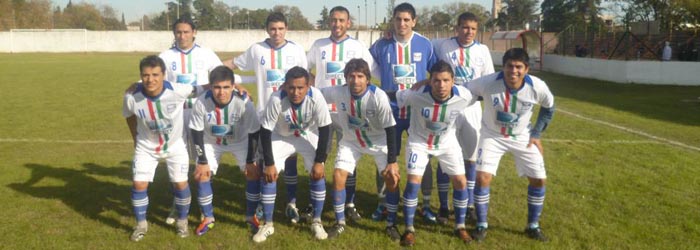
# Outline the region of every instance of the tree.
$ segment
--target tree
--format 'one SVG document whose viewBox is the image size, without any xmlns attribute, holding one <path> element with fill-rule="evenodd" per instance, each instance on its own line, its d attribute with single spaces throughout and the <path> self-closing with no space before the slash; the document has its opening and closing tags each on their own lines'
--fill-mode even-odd
<svg viewBox="0 0 700 250">
<path fill-rule="evenodd" d="M 123 14 L 122 17 L 122 22 L 117 19 L 115 10 L 110 6 L 103 6 L 102 13 L 102 19 L 106 30 L 126 30 L 126 27 L 123 22 Z"/>
<path fill-rule="evenodd" d="M 272 10 L 274 12 L 279 12 L 285 15 L 288 23 L 288 28 L 291 30 L 309 30 L 313 28 L 313 27 L 309 22 L 303 15 L 298 7 L 294 6 L 290 7 L 285 5 L 275 5 Z"/>
<path fill-rule="evenodd" d="M 329 11 L 327 7 L 325 6 L 324 5 L 320 13 L 321 17 L 316 23 L 319 29 L 326 30 L 327 30 L 330 28 L 328 24 L 329 15 Z"/>
<path fill-rule="evenodd" d="M 535 13 L 535 7 L 538 0 L 503 0 L 503 4 L 507 6 L 502 9 L 497 20 L 497 24 L 500 26 L 510 30 L 519 29 L 523 29 L 526 23 L 532 20 Z"/>
<path fill-rule="evenodd" d="M 197 21 L 197 28 L 204 30 L 221 29 L 221 20 L 217 20 L 221 17 L 214 16 L 213 0 L 194 0 L 193 3 L 194 8 L 196 11 L 195 18 Z"/>
</svg>

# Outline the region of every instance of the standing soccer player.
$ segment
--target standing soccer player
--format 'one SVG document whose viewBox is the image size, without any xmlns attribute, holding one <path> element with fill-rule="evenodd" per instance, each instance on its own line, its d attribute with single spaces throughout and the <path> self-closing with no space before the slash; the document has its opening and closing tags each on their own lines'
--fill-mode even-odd
<svg viewBox="0 0 700 250">
<path fill-rule="evenodd" d="M 161 58 L 153 55 L 145 57 L 139 63 L 141 83 L 136 84 L 135 90 L 129 92 L 124 96 L 123 111 L 134 142 L 135 150 L 133 165 L 133 185 L 131 196 L 137 224 L 130 238 L 133 241 L 139 241 L 147 234 L 148 226 L 146 217 L 149 200 L 147 192 L 149 184 L 153 180 L 159 160 L 164 159 L 167 163 L 169 178 L 173 185 L 177 215 L 176 223 L 178 236 L 185 238 L 189 235 L 187 218 L 191 199 L 191 194 L 188 183 L 189 156 L 184 142 L 182 138 L 183 122 L 182 112 L 185 101 L 196 89 L 191 85 L 173 84 L 164 80 L 165 72 L 165 64 Z"/>
<path fill-rule="evenodd" d="M 246 174 L 246 198 L 247 202 L 246 221 L 255 228 L 258 224 L 257 219 L 254 214 L 259 201 L 260 191 L 260 174 L 254 159 L 256 151 L 260 125 L 256 111 L 250 99 L 245 95 L 238 95 L 234 90 L 234 83 L 233 72 L 225 66 L 218 66 L 209 75 L 210 90 L 199 96 L 193 107 L 192 116 L 189 125 L 197 156 L 194 176 L 198 186 L 198 198 L 204 218 L 195 231 L 197 235 L 203 235 L 214 226 L 215 219 L 213 212 L 213 193 L 211 183 L 212 176 L 216 174 L 222 154 L 229 152 L 233 154 L 239 164 L 240 170 Z M 241 163 L 245 158 L 245 164 Z"/>
<path fill-rule="evenodd" d="M 347 30 L 351 27 L 352 23 L 348 9 L 342 6 L 336 6 L 331 9 L 329 13 L 329 26 L 331 29 L 331 33 L 329 37 L 316 40 L 309 51 L 307 55 L 309 62 L 309 68 L 315 67 L 316 71 L 315 82 L 314 86 L 322 90 L 325 88 L 339 85 L 343 85 L 347 83 L 343 70 L 347 62 L 355 58 L 362 58 L 370 66 L 374 64 L 372 58 L 366 46 L 361 42 L 351 37 L 347 34 Z M 356 173 L 351 174 L 353 175 L 348 176 L 346 184 L 346 206 L 345 211 L 350 219 L 357 222 L 362 218 L 354 205 L 354 201 L 356 186 Z M 343 134 L 338 126 L 342 126 L 334 122 L 331 129 L 335 132 L 337 141 L 341 141 Z M 334 103 L 329 102 L 329 109 L 332 119 L 335 121 L 338 114 L 337 107 Z M 329 145 L 328 150 L 332 149 Z"/>
<path fill-rule="evenodd" d="M 347 85 L 337 86 L 321 89 L 327 102 L 338 107 L 338 115 L 332 118 L 334 123 L 339 125 L 344 135 L 339 143 L 334 170 L 334 188 L 333 203 L 336 216 L 336 223 L 328 234 L 331 239 L 340 235 L 345 229 L 346 181 L 350 175 L 354 175 L 357 164 L 363 154 L 374 156 L 378 174 L 385 176 L 387 191 L 387 207 L 391 207 L 395 211 L 398 206 L 399 199 L 398 186 L 399 174 L 394 151 L 396 147 L 395 124 L 388 98 L 383 91 L 370 83 L 371 78 L 369 65 L 362 59 L 352 59 L 345 66 L 344 73 Z M 400 236 L 394 224 L 397 214 L 393 212 L 387 219 L 387 232 L 392 239 L 398 240 Z"/>
<path fill-rule="evenodd" d="M 453 204 L 455 212 L 455 232 L 460 239 L 466 242 L 472 241 L 465 227 L 465 221 L 467 202 L 466 180 L 461 150 L 456 135 L 456 120 L 466 108 L 474 103 L 475 99 L 466 88 L 454 85 L 454 73 L 450 65 L 443 61 L 438 61 L 430 70 L 431 77 L 428 85 L 421 87 L 417 90 L 402 90 L 396 93 L 396 97 L 399 107 L 410 107 L 414 115 L 410 119 L 409 135 L 406 150 L 406 159 L 408 179 L 403 195 L 404 205 L 404 216 L 406 224 L 406 231 L 401 237 L 401 245 L 410 246 L 415 243 L 415 229 L 413 225 L 414 216 L 418 205 L 418 192 L 421 185 L 422 177 L 431 155 L 437 158 L 442 168 L 443 172 L 449 176 L 453 185 Z"/>
<path fill-rule="evenodd" d="M 326 159 L 331 120 L 326 103 L 321 92 L 310 85 L 308 72 L 300 67 L 293 67 L 286 74 L 283 89 L 274 93 L 271 97 L 261 118 L 262 128 L 260 132 L 260 138 L 263 151 L 264 163 L 264 178 L 262 189 L 262 200 L 265 223 L 253 237 L 254 242 L 262 242 L 274 233 L 273 220 L 273 214 L 276 195 L 276 182 L 278 175 L 286 166 L 278 167 L 274 163 L 280 162 L 293 154 L 298 153 L 303 156 L 305 169 L 310 173 L 310 198 L 313 209 L 313 219 L 311 229 L 316 239 L 322 240 L 328 237 L 321 223 L 321 215 L 326 193 L 325 184 L 324 163 Z"/>
<path fill-rule="evenodd" d="M 381 87 L 389 96 L 399 90 L 410 89 L 412 85 L 426 78 L 428 69 L 437 61 L 430 41 L 426 38 L 413 30 L 416 24 L 416 10 L 410 3 L 403 3 L 394 7 L 392 21 L 394 29 L 393 39 L 379 39 L 370 48 L 370 52 L 378 68 L 380 77 Z M 390 99 L 393 113 L 396 123 L 397 155 L 401 154 L 400 149 L 402 133 L 409 128 L 410 107 L 398 108 L 396 100 Z M 383 216 L 384 205 L 382 201 L 371 217 L 376 220 L 381 220 Z M 430 191 L 426 196 L 424 192 L 424 203 L 429 203 Z M 431 222 L 436 220 L 432 212 L 426 211 L 430 213 Z M 379 186 L 384 181 L 378 181 Z M 389 213 L 396 212 L 387 209 Z"/>
<path fill-rule="evenodd" d="M 503 71 L 482 77 L 469 83 L 469 88 L 474 95 L 483 97 L 484 109 L 477 160 L 477 179 L 474 193 L 477 218 L 477 226 L 473 236 L 478 242 L 485 239 L 488 226 L 487 215 L 490 196 L 490 183 L 497 170 L 501 157 L 507 152 L 512 153 L 516 164 L 516 168 L 520 176 L 527 176 L 529 180 L 528 192 L 528 224 L 525 231 L 528 237 L 542 241 L 548 241 L 539 226 L 539 219 L 544 205 L 546 172 L 544 167 L 543 150 L 540 138 L 541 134 L 551 121 L 554 111 L 554 97 L 543 80 L 528 74 L 529 68 L 529 58 L 527 52 L 521 48 L 512 48 L 505 52 L 503 59 Z M 535 125 L 531 126 L 530 122 L 535 104 L 541 106 Z"/>
<path fill-rule="evenodd" d="M 257 100 L 257 108 L 259 115 L 261 115 L 271 95 L 278 90 L 285 81 L 285 75 L 288 70 L 296 66 L 306 69 L 308 65 L 305 50 L 299 45 L 291 41 L 286 40 L 285 36 L 287 29 L 287 19 L 282 13 L 274 12 L 269 15 L 266 20 L 266 30 L 269 36 L 266 40 L 252 45 L 244 53 L 233 59 L 225 61 L 224 64 L 232 69 L 240 69 L 246 71 L 254 71 L 256 76 L 257 90 L 258 95 Z M 293 154 L 285 162 L 285 181 L 287 188 L 288 203 L 286 210 L 286 214 L 294 224 L 299 221 L 299 212 L 296 205 L 297 175 L 297 157 Z"/>
<path fill-rule="evenodd" d="M 482 76 L 494 73 L 493 62 L 488 47 L 475 40 L 478 30 L 479 19 L 472 13 L 466 12 L 459 15 L 455 29 L 456 36 L 448 39 L 434 40 L 435 51 L 438 58 L 450 64 L 455 72 L 455 84 L 467 87 L 469 82 Z M 465 114 L 458 119 L 457 134 L 463 152 L 464 164 L 466 171 L 468 195 L 468 205 L 467 214 L 468 220 L 476 221 L 474 206 L 474 188 L 476 176 L 476 153 L 482 114 L 482 109 L 479 102 L 465 110 Z M 449 186 L 449 179 L 438 166 L 437 177 L 437 182 L 440 205 L 438 216 L 439 221 L 446 223 L 449 217 L 448 203 L 447 199 Z"/>
</svg>

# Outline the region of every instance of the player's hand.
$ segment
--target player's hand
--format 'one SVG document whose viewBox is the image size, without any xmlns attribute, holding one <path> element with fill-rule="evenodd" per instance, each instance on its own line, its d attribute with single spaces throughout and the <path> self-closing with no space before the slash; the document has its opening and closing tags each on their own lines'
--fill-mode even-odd
<svg viewBox="0 0 700 250">
<path fill-rule="evenodd" d="M 311 178 L 315 180 L 317 180 L 321 179 L 325 177 L 324 165 L 325 164 L 316 162 L 317 163 L 314 163 L 311 174 Z"/>
<path fill-rule="evenodd" d="M 133 83 L 126 89 L 124 93 L 126 94 L 129 93 L 134 92 L 136 90 L 137 86 L 140 83 L 136 82 L 134 83 Z"/>
<path fill-rule="evenodd" d="M 209 165 L 207 164 L 197 164 L 194 172 L 194 176 L 195 180 L 200 181 L 205 181 L 210 179 L 211 177 L 211 170 Z"/>
<path fill-rule="evenodd" d="M 257 165 L 258 164 L 252 163 L 246 163 L 244 171 L 244 174 L 248 180 L 259 180 L 260 176 L 260 170 Z"/>
<path fill-rule="evenodd" d="M 535 145 L 541 154 L 543 155 L 543 147 L 541 143 L 541 140 L 537 138 L 530 138 L 527 147 L 528 149 L 531 145 Z"/>
<path fill-rule="evenodd" d="M 388 189 L 393 190 L 399 189 L 398 188 L 398 186 L 400 178 L 400 174 L 398 169 L 398 165 L 395 161 L 394 163 L 390 163 L 386 166 L 385 170 L 381 173 L 384 179 Z"/>
<path fill-rule="evenodd" d="M 266 166 L 264 169 L 264 175 L 266 182 L 270 183 L 278 181 L 277 180 L 278 176 L 278 172 L 274 164 L 269 166 Z"/>
<path fill-rule="evenodd" d="M 246 88 L 244 87 L 240 84 L 235 84 L 234 87 L 237 92 L 241 95 L 245 95 L 248 96 L 248 99 L 249 97 L 252 102 L 253 100 Z"/>
<path fill-rule="evenodd" d="M 427 84 L 429 83 L 429 79 L 424 79 L 412 85 L 411 90 L 415 91 Z"/>
<path fill-rule="evenodd" d="M 383 35 L 383 39 L 389 40 L 393 38 L 393 28 L 391 29 L 387 29 L 389 30 L 384 31 Z"/>
</svg>

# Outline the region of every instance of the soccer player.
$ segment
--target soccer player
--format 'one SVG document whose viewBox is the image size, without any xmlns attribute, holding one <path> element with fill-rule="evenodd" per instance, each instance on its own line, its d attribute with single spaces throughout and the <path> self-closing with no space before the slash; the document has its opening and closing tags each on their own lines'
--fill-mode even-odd
<svg viewBox="0 0 700 250">
<path fill-rule="evenodd" d="M 338 115 L 332 118 L 334 123 L 339 125 L 344 135 L 339 143 L 335 164 L 333 203 L 337 222 L 329 232 L 329 237 L 334 238 L 340 235 L 345 229 L 346 181 L 350 175 L 354 175 L 357 163 L 363 154 L 373 155 L 377 168 L 377 172 L 385 177 L 387 192 L 387 206 L 395 212 L 399 202 L 398 184 L 399 174 L 394 149 L 396 148 L 395 125 L 388 98 L 383 91 L 370 83 L 371 76 L 369 64 L 362 59 L 352 59 L 345 65 L 344 74 L 347 81 L 346 85 L 325 88 L 321 90 L 328 104 L 335 104 L 338 108 Z M 387 217 L 387 233 L 397 241 L 400 237 L 394 223 L 396 219 L 396 212 Z"/>
<path fill-rule="evenodd" d="M 347 34 L 347 30 L 351 27 L 352 23 L 348 9 L 342 6 L 336 6 L 331 9 L 329 13 L 329 25 L 331 29 L 331 33 L 329 37 L 323 38 L 316 40 L 307 54 L 307 58 L 309 62 L 309 68 L 315 67 L 316 71 L 315 82 L 314 86 L 322 90 L 325 88 L 338 85 L 342 85 L 346 83 L 343 70 L 347 62 L 354 58 L 363 58 L 370 66 L 374 64 L 371 56 L 365 45 L 361 42 L 351 37 Z M 347 195 L 345 202 L 347 206 L 345 210 L 351 220 L 355 221 L 359 221 L 361 217 L 354 204 L 354 199 L 356 187 L 356 172 L 348 177 L 346 184 Z M 334 122 L 331 129 L 335 131 L 337 141 L 341 141 L 342 135 L 339 125 Z M 334 120 L 338 113 L 336 104 L 328 102 L 332 119 Z"/>
<path fill-rule="evenodd" d="M 204 219 L 194 232 L 198 235 L 203 235 L 214 226 L 215 219 L 213 212 L 213 193 L 211 183 L 212 175 L 216 174 L 222 153 L 231 152 L 239 164 L 240 170 L 245 172 L 246 178 L 246 198 L 247 202 L 246 221 L 255 228 L 258 224 L 257 219 L 254 215 L 260 196 L 260 175 L 259 170 L 255 164 L 255 156 L 260 125 L 256 111 L 251 100 L 245 95 L 240 95 L 234 91 L 234 80 L 232 70 L 224 66 L 218 66 L 209 75 L 210 90 L 199 96 L 192 109 L 192 114 L 189 126 L 197 156 L 194 176 L 198 186 L 198 198 Z M 245 159 L 245 164 L 240 163 Z"/>
<path fill-rule="evenodd" d="M 401 3 L 394 8 L 392 20 L 394 31 L 392 39 L 379 39 L 370 48 L 370 52 L 378 68 L 382 90 L 391 95 L 398 90 L 410 89 L 412 85 L 426 78 L 428 69 L 437 61 L 430 41 L 426 38 L 413 30 L 416 24 L 416 10 L 410 3 Z M 396 153 L 400 155 L 401 135 L 409 128 L 410 107 L 398 108 L 396 100 L 390 99 L 393 113 L 396 123 L 397 148 Z M 385 209 L 384 202 L 380 200 L 380 204 L 372 215 L 373 220 L 381 220 Z M 435 215 L 431 212 L 430 218 L 435 221 Z M 426 195 L 428 202 L 430 193 Z M 384 181 L 378 181 L 379 186 Z M 396 212 L 388 210 L 389 213 Z"/>
<path fill-rule="evenodd" d="M 330 132 L 331 118 L 325 101 L 322 94 L 318 89 L 311 86 L 308 72 L 300 67 L 293 67 L 285 74 L 285 82 L 281 90 L 273 93 L 261 118 L 261 125 L 260 138 L 263 151 L 264 165 L 264 179 L 262 189 L 262 200 L 265 223 L 253 237 L 253 242 L 262 242 L 274 233 L 273 220 L 273 214 L 276 195 L 276 182 L 278 175 L 286 166 L 277 167 L 275 163 L 280 162 L 293 154 L 298 153 L 303 156 L 305 169 L 310 173 L 310 198 L 313 209 L 313 220 L 310 228 L 316 239 L 323 240 L 328 236 L 321 223 L 321 215 L 326 194 L 325 183 L 324 165 L 327 155 L 327 148 Z"/>
<path fill-rule="evenodd" d="M 454 73 L 450 65 L 441 60 L 431 67 L 429 84 L 416 90 L 401 90 L 396 93 L 396 97 L 399 107 L 409 107 L 413 114 L 410 119 L 409 135 L 406 150 L 406 159 L 408 179 L 403 195 L 406 230 L 401 237 L 401 246 L 412 246 L 415 242 L 415 229 L 413 225 L 414 217 L 418 203 L 418 191 L 430 156 L 437 158 L 442 168 L 443 172 L 449 176 L 453 185 L 453 204 L 455 212 L 455 232 L 460 239 L 466 242 L 472 241 L 465 227 L 465 220 L 467 204 L 466 178 L 463 163 L 462 153 L 456 135 L 456 118 L 476 100 L 466 88 L 454 85 Z"/>
<path fill-rule="evenodd" d="M 478 30 L 479 19 L 472 13 L 464 12 L 458 16 L 455 28 L 456 36 L 448 39 L 440 39 L 433 42 L 438 59 L 445 61 L 451 65 L 455 73 L 455 84 L 466 87 L 470 81 L 485 75 L 494 73 L 493 62 L 488 47 L 475 40 Z M 476 221 L 473 196 L 476 174 L 476 151 L 482 115 L 481 104 L 477 103 L 465 110 L 465 114 L 459 117 L 457 131 L 458 138 L 463 151 L 464 164 L 467 178 L 468 202 L 467 216 L 469 220 Z M 437 182 L 440 205 L 438 216 L 439 221 L 446 223 L 449 217 L 448 200 L 449 179 L 438 166 L 437 175 Z"/>
<path fill-rule="evenodd" d="M 266 40 L 252 45 L 244 53 L 233 59 L 225 61 L 224 64 L 232 69 L 240 69 L 246 71 L 254 70 L 256 77 L 258 98 L 257 109 L 260 116 L 264 108 L 273 92 L 277 91 L 285 81 L 285 73 L 291 68 L 297 66 L 307 69 L 308 64 L 304 48 L 291 41 L 286 40 L 285 36 L 287 29 L 287 19 L 282 13 L 274 12 L 269 15 L 266 20 L 266 30 L 269 36 Z M 292 155 L 285 162 L 285 182 L 287 186 L 287 196 L 289 200 L 286 209 L 286 214 L 294 224 L 299 221 L 299 211 L 296 206 L 297 174 L 297 159 L 296 155 Z"/>
<path fill-rule="evenodd" d="M 484 76 L 469 83 L 468 87 L 474 95 L 483 97 L 484 107 L 480 139 L 477 160 L 477 178 L 474 193 L 477 218 L 477 224 L 473 236 L 477 241 L 484 241 L 488 227 L 487 214 L 490 196 L 490 183 L 497 170 L 501 157 L 507 152 L 512 153 L 516 164 L 516 168 L 520 176 L 527 176 L 529 180 L 528 192 L 528 224 L 525 231 L 528 237 L 542 241 L 548 241 L 539 226 L 539 219 L 544 205 L 546 172 L 544 167 L 543 150 L 540 138 L 541 134 L 551 121 L 554 111 L 554 97 L 543 80 L 528 74 L 529 68 L 529 58 L 527 52 L 521 48 L 513 48 L 506 51 L 502 59 L 504 67 L 503 71 Z M 541 106 L 535 125 L 531 126 L 530 122 L 535 104 Z"/>
<path fill-rule="evenodd" d="M 187 219 L 191 198 L 191 194 L 188 183 L 189 156 L 182 138 L 183 122 L 182 112 L 184 103 L 189 95 L 196 92 L 197 88 L 191 85 L 173 84 L 164 80 L 165 74 L 165 64 L 161 58 L 154 55 L 142 58 L 139 65 L 141 82 L 136 84 L 136 89 L 124 95 L 123 111 L 134 142 L 135 151 L 133 163 L 133 186 L 131 195 L 134 212 L 136 216 L 137 224 L 130 238 L 133 241 L 139 241 L 144 237 L 148 229 L 146 217 L 149 201 L 147 191 L 149 184 L 153 180 L 158 161 L 162 159 L 166 160 L 170 180 L 173 185 L 176 209 L 178 214 L 176 223 L 178 236 L 183 238 L 189 236 Z"/>
</svg>

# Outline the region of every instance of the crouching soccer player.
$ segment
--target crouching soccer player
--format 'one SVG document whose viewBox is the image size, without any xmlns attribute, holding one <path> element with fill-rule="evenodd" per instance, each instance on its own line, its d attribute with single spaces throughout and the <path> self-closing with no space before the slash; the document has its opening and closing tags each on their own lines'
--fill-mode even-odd
<svg viewBox="0 0 700 250">
<path fill-rule="evenodd" d="M 415 243 L 414 217 L 418 203 L 418 192 L 421 186 L 422 176 L 425 171 L 430 156 L 437 158 L 444 173 L 450 177 L 453 187 L 453 203 L 455 214 L 455 232 L 459 238 L 467 243 L 472 240 L 465 228 L 465 219 L 468 199 L 467 194 L 465 171 L 463 164 L 462 152 L 456 137 L 456 128 L 455 123 L 458 116 L 476 100 L 466 88 L 454 85 L 454 73 L 451 66 L 443 61 L 439 61 L 430 68 L 430 82 L 417 90 L 401 90 L 396 93 L 396 97 L 399 107 L 410 107 L 412 115 L 410 121 L 408 142 L 406 148 L 406 159 L 408 179 L 403 198 L 404 202 L 404 213 L 406 225 L 406 231 L 401 237 L 401 245 L 410 246 Z"/>
<path fill-rule="evenodd" d="M 198 185 L 198 199 L 204 219 L 194 232 L 198 235 L 203 235 L 214 226 L 213 202 L 213 193 L 211 183 L 212 175 L 216 174 L 222 154 L 228 152 L 232 153 L 239 164 L 241 171 L 245 171 L 246 179 L 246 198 L 247 202 L 246 221 L 255 229 L 259 223 L 254 215 L 260 196 L 260 173 L 254 162 L 260 125 L 255 108 L 247 95 L 240 95 L 234 92 L 234 76 L 232 70 L 224 66 L 218 66 L 209 75 L 210 90 L 199 96 L 193 107 L 192 115 L 189 124 L 197 157 L 194 177 Z M 241 163 L 245 158 L 245 166 Z"/>
<path fill-rule="evenodd" d="M 539 220 L 543 207 L 545 195 L 545 184 L 546 174 L 544 166 L 540 136 L 550 122 L 554 112 L 554 98 L 544 81 L 528 74 L 529 68 L 529 58 L 526 51 L 520 47 L 507 50 L 503 57 L 503 71 L 488 75 L 471 82 L 468 87 L 474 95 L 483 97 L 484 109 L 477 160 L 477 180 L 474 192 L 477 218 L 477 226 L 473 236 L 478 242 L 485 238 L 488 226 L 487 215 L 489 201 L 490 183 L 497 170 L 501 157 L 507 152 L 511 152 L 514 158 L 519 176 L 527 176 L 529 180 L 528 192 L 528 224 L 525 231 L 528 237 L 542 241 L 547 241 L 539 226 Z M 531 128 L 530 122 L 534 105 L 541 105 L 535 126 Z"/>
<path fill-rule="evenodd" d="M 395 125 L 389 100 L 385 92 L 370 83 L 371 76 L 368 63 L 362 59 L 352 59 L 345 66 L 344 73 L 347 84 L 322 89 L 323 95 L 328 103 L 338 107 L 338 115 L 333 117 L 335 123 L 341 128 L 343 135 L 338 147 L 334 173 L 334 189 L 333 202 L 337 222 L 329 233 L 330 239 L 339 236 L 345 229 L 345 212 L 346 194 L 345 185 L 349 175 L 353 174 L 357 163 L 364 153 L 374 157 L 378 173 L 383 174 L 387 190 L 387 206 L 389 213 L 387 220 L 387 231 L 392 239 L 399 240 L 399 234 L 394 224 L 399 200 L 398 187 L 399 174 L 395 151 L 396 147 L 395 130 Z"/>
<path fill-rule="evenodd" d="M 148 226 L 146 218 L 149 201 L 147 191 L 149 184 L 153 179 L 159 160 L 165 159 L 168 167 L 169 179 L 173 183 L 176 207 L 178 218 L 176 222 L 177 230 L 177 235 L 183 238 L 189 236 L 187 219 L 191 198 L 191 193 L 187 182 L 188 178 L 189 156 L 182 137 L 183 123 L 183 106 L 188 96 L 199 88 L 188 85 L 172 84 L 164 80 L 165 66 L 163 60 L 156 56 L 147 56 L 140 61 L 140 76 L 142 82 L 135 84 L 135 90 L 127 92 L 124 97 L 123 112 L 134 141 L 135 151 L 133 163 L 133 186 L 131 194 L 134 212 L 137 220 L 137 224 L 130 238 L 133 242 L 141 240 L 147 232 Z"/>
<path fill-rule="evenodd" d="M 253 242 L 262 242 L 274 233 L 273 220 L 273 213 L 276 196 L 276 182 L 280 171 L 284 170 L 284 164 L 279 169 L 275 163 L 282 162 L 293 154 L 298 153 L 303 156 L 305 168 L 310 174 L 310 198 L 313 209 L 313 216 L 311 229 L 316 239 L 323 240 L 328 236 L 321 223 L 321 215 L 326 193 L 324 170 L 324 165 L 327 155 L 327 147 L 330 134 L 331 119 L 327 104 L 320 91 L 310 85 L 308 72 L 300 67 L 293 67 L 285 74 L 285 82 L 281 90 L 274 92 L 268 102 L 261 118 L 261 126 L 260 137 L 264 161 L 264 179 L 262 189 L 262 197 L 263 211 L 265 223 L 253 237 Z"/>
</svg>

